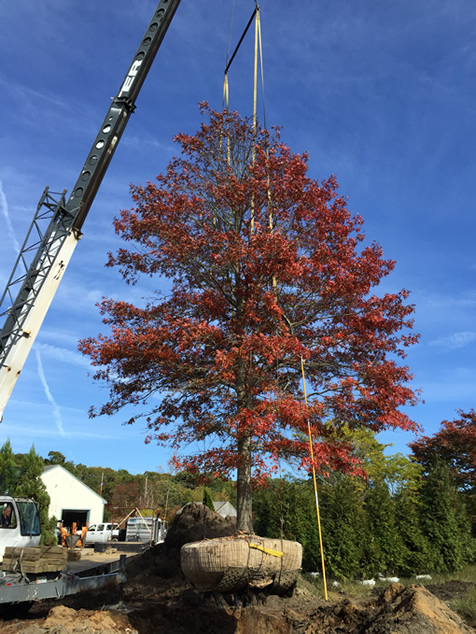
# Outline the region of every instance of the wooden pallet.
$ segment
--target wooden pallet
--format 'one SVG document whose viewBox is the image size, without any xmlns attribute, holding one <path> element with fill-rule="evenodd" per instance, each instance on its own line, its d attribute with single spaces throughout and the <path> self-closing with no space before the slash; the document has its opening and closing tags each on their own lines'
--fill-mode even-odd
<svg viewBox="0 0 476 634">
<path fill-rule="evenodd" d="M 3 571 L 13 571 L 18 569 L 21 561 L 21 569 L 26 573 L 38 574 L 44 572 L 56 572 L 64 569 L 67 561 L 67 551 L 63 547 L 57 546 L 51 546 L 49 547 L 32 547 L 28 548 L 6 547 L 2 565 Z"/>
</svg>

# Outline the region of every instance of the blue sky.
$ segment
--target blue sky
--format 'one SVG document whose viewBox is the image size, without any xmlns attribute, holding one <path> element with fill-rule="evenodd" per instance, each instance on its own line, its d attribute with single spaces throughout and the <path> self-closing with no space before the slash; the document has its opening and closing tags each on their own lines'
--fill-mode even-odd
<svg viewBox="0 0 476 634">
<path fill-rule="evenodd" d="M 282 125 L 282 139 L 296 152 L 309 151 L 311 176 L 320 179 L 335 173 L 351 210 L 364 216 L 366 236 L 382 244 L 385 256 L 397 260 L 395 272 L 382 284 L 382 292 L 408 288 L 416 308 L 416 328 L 422 340 L 409 354 L 408 361 L 425 401 L 410 412 L 430 436 L 438 430 L 441 420 L 455 418 L 457 408 L 471 409 L 476 391 L 476 297 L 474 241 L 476 222 L 474 195 L 476 164 L 474 158 L 476 83 L 476 5 L 468 0 L 372 0 L 261 0 L 266 118 L 268 125 Z M 144 443 L 142 425 L 123 427 L 122 417 L 88 420 L 88 406 L 102 402 L 107 393 L 90 379 L 88 361 L 77 352 L 77 339 L 96 334 L 103 328 L 95 304 L 103 295 L 140 299 L 151 287 L 124 288 L 117 273 L 104 268 L 106 253 L 120 245 L 111 222 L 120 209 L 130 207 L 129 183 L 143 183 L 163 170 L 175 151 L 172 139 L 179 131 L 194 132 L 200 124 L 197 102 L 205 100 L 220 110 L 232 0 L 182 0 L 137 102 L 137 106 L 83 229 L 84 233 L 8 405 L 0 429 L 0 444 L 9 436 L 15 452 L 27 451 L 33 443 L 42 456 L 55 449 L 77 463 L 125 468 L 134 473 L 160 468 L 166 470 L 170 452 Z M 113 96 L 117 92 L 156 5 L 155 0 L 43 0 L 0 3 L 0 288 L 4 287 L 45 185 L 58 192 L 73 186 Z M 230 70 L 230 107 L 251 114 L 253 43 L 251 31 Z M 253 9 L 254 1 L 239 0 L 235 8 L 231 42 L 236 43 Z M 381 440 L 394 443 L 393 451 L 407 452 L 410 433 L 385 433 Z"/>
</svg>

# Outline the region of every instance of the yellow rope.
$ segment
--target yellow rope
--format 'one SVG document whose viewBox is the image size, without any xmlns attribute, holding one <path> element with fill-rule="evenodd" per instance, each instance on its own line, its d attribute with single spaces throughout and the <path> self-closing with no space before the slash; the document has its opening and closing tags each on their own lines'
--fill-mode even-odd
<svg viewBox="0 0 476 634">
<path fill-rule="evenodd" d="M 321 555 L 321 559 L 323 578 L 325 600 L 328 600 L 327 586 L 324 555 L 319 506 L 317 486 L 316 476 L 314 462 L 314 457 L 311 426 L 308 417 L 308 429 L 310 452 L 312 464 L 312 469 L 315 498 L 316 511 L 318 524 L 319 539 Z M 304 398 L 306 406 L 308 405 L 304 367 L 304 361 L 301 355 L 301 364 L 303 388 Z"/>
<path fill-rule="evenodd" d="M 253 137 L 252 160 L 252 165 L 254 168 L 256 157 L 256 149 L 255 145 L 256 139 L 257 115 L 257 98 L 258 58 L 259 48 L 258 44 L 260 35 L 260 9 L 257 7 L 255 18 L 255 35 L 254 58 L 254 72 L 253 95 Z M 251 210 L 250 229 L 252 235 L 254 232 L 254 223 L 255 213 L 254 198 L 252 195 L 251 206 Z"/>
<path fill-rule="evenodd" d="M 223 107 L 227 112 L 229 108 L 229 88 L 228 77 L 228 73 L 225 73 L 224 77 L 223 96 Z"/>
<path fill-rule="evenodd" d="M 283 557 L 283 552 L 265 548 L 257 544 L 249 543 L 249 547 L 254 549 L 259 550 L 267 554 L 277 557 Z"/>
<path fill-rule="evenodd" d="M 263 128 L 265 129 L 267 128 L 266 119 L 265 105 L 264 82 L 263 56 L 262 47 L 261 21 L 259 20 L 258 26 L 259 48 L 260 63 L 261 83 L 261 89 L 263 108 Z"/>
<path fill-rule="evenodd" d="M 260 32 L 260 9 L 258 8 L 256 12 L 255 21 L 255 39 L 254 62 L 254 80 L 253 103 L 253 129 L 256 130 L 257 120 L 257 91 L 258 69 L 258 59 Z"/>
<path fill-rule="evenodd" d="M 223 107 L 228 113 L 229 107 L 229 89 L 228 74 L 226 71 L 224 75 L 223 98 Z M 228 133 L 227 135 L 227 163 L 230 167 L 230 141 Z M 222 132 L 220 132 L 220 138 L 219 147 L 220 157 L 221 159 L 222 141 Z"/>
</svg>

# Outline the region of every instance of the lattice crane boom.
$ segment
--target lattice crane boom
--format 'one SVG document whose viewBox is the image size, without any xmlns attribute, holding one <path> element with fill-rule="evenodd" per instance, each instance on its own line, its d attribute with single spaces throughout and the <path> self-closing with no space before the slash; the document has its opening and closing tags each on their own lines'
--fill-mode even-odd
<svg viewBox="0 0 476 634">
<path fill-rule="evenodd" d="M 136 99 L 181 0 L 160 0 L 147 29 L 135 54 L 117 95 L 113 99 L 70 196 L 66 199 L 66 189 L 60 194 L 51 193 L 47 187 L 41 197 L 30 228 L 0 302 L 0 318 L 5 318 L 0 334 L 0 421 L 13 388 L 26 360 L 63 275 L 81 235 L 81 229 L 131 114 L 134 110 Z"/>
</svg>

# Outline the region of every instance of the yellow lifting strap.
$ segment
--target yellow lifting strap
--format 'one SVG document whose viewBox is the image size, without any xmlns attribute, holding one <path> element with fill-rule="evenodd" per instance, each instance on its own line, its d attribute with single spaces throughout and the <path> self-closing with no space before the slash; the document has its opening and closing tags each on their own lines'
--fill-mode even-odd
<svg viewBox="0 0 476 634">
<path fill-rule="evenodd" d="M 265 548 L 257 544 L 249 543 L 249 547 L 254 549 L 259 550 L 269 555 L 277 557 L 283 557 L 283 552 Z"/>
<path fill-rule="evenodd" d="M 229 90 L 228 77 L 228 73 L 225 73 L 224 79 L 223 94 L 223 108 L 228 111 L 229 107 Z"/>
<path fill-rule="evenodd" d="M 254 79 L 253 102 L 253 127 L 256 128 L 257 122 L 257 94 L 258 72 L 258 59 L 259 55 L 258 53 L 261 48 L 259 45 L 261 41 L 260 13 L 260 11 L 258 7 L 256 11 L 255 22 L 255 37 L 254 60 Z"/>
</svg>

